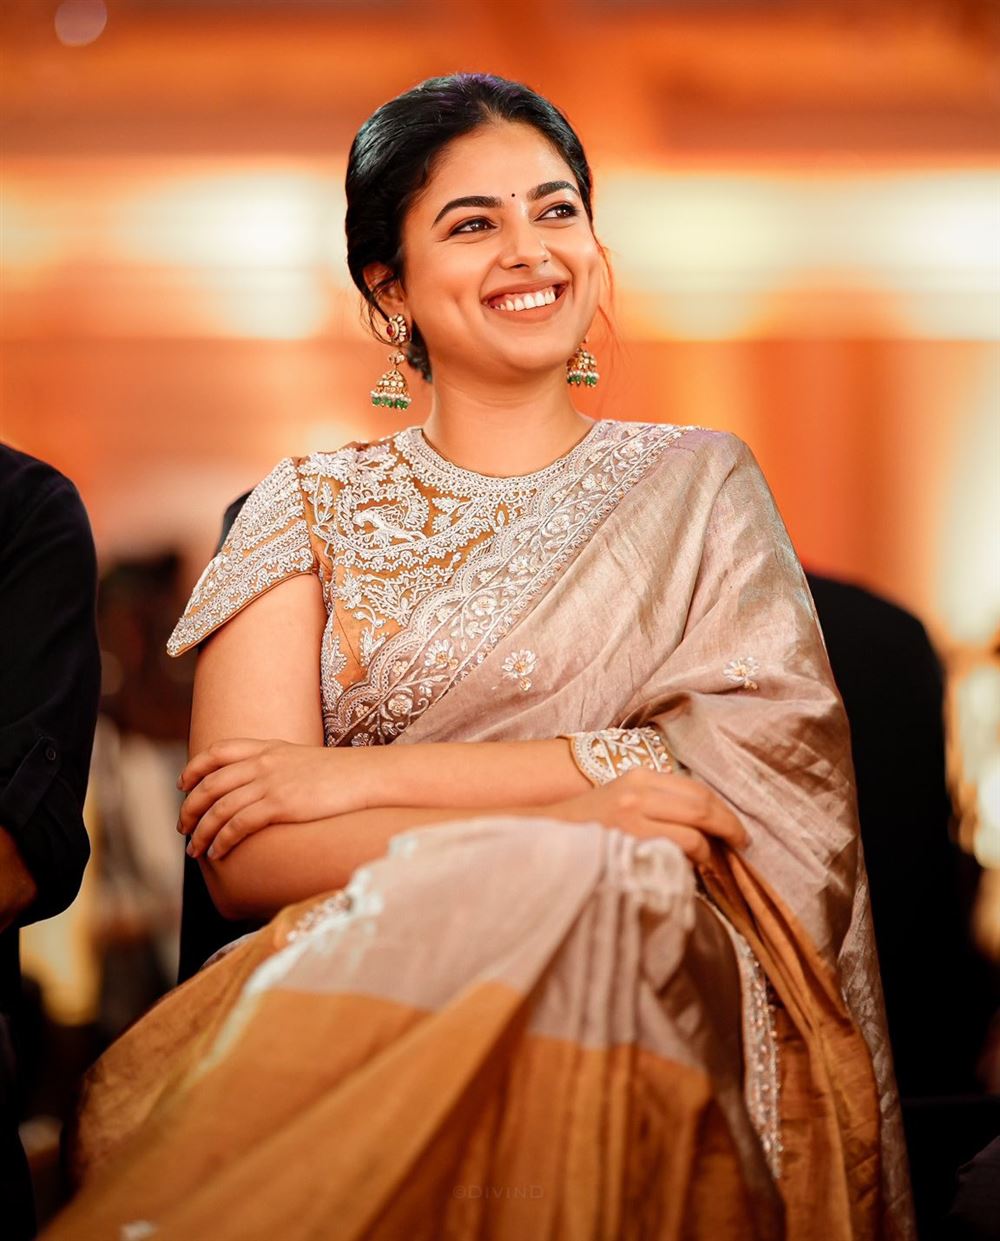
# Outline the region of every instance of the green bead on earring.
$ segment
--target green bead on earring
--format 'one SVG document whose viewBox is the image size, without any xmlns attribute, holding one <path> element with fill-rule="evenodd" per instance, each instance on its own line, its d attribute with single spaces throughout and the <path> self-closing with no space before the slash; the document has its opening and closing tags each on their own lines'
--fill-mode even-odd
<svg viewBox="0 0 1000 1241">
<path fill-rule="evenodd" d="M 576 386 L 595 387 L 600 377 L 594 355 L 583 347 L 586 342 L 586 337 L 567 363 L 567 383 Z"/>
</svg>

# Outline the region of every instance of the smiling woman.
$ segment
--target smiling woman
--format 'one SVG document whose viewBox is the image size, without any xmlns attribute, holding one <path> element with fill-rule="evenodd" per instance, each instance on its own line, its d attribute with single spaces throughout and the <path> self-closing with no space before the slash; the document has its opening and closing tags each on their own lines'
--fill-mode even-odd
<svg viewBox="0 0 1000 1241">
<path fill-rule="evenodd" d="M 540 413 L 555 418 L 569 403 L 560 369 L 583 339 L 597 309 L 605 267 L 580 190 L 565 178 L 570 169 L 558 148 L 530 125 L 496 120 L 454 140 L 437 160 L 430 184 L 412 202 L 401 231 L 401 261 L 390 284 L 385 266 L 374 262 L 363 269 L 367 283 L 380 288 L 380 304 L 412 321 L 445 384 L 435 384 L 436 407 L 427 428 L 439 434 L 452 421 L 446 395 L 460 376 L 474 376 L 477 389 L 496 393 L 516 378 L 518 389 L 533 378 Z M 465 195 L 472 168 L 479 184 L 507 192 Z M 489 460 L 469 460 L 473 468 L 490 469 Z"/>
<path fill-rule="evenodd" d="M 355 138 L 347 176 L 348 265 L 371 315 L 434 389 L 428 421 L 373 441 L 281 460 L 254 490 L 195 588 L 167 648 L 173 656 L 200 645 L 181 826 L 220 912 L 272 920 L 203 968 L 109 1049 L 87 1080 L 75 1149 L 84 1186 L 50 1236 L 433 1238 L 864 1238 L 912 1236 L 909 1194 L 857 826 L 848 730 L 802 572 L 754 456 L 736 436 L 687 426 L 588 419 L 570 399 L 595 362 L 582 347 L 605 287 L 606 263 L 593 229 L 590 167 L 563 114 L 525 86 L 481 74 L 430 79 L 378 109 Z"/>
<path fill-rule="evenodd" d="M 431 373 L 427 341 L 433 341 L 438 366 L 448 357 L 476 357 L 480 368 L 488 367 L 492 351 L 500 351 L 498 362 L 525 343 L 521 337 L 488 337 L 482 358 L 476 351 L 485 324 L 472 318 L 498 293 L 520 294 L 558 286 L 574 295 L 572 312 L 561 309 L 558 329 L 543 335 L 544 344 L 537 356 L 565 362 L 582 339 L 593 318 L 608 264 L 592 230 L 592 175 L 578 136 L 558 109 L 532 91 L 480 75 L 468 75 L 463 79 L 432 79 L 379 109 L 361 128 L 353 144 L 347 177 L 348 267 L 375 320 L 408 306 L 413 329 L 407 358 L 429 380 Z"/>
</svg>

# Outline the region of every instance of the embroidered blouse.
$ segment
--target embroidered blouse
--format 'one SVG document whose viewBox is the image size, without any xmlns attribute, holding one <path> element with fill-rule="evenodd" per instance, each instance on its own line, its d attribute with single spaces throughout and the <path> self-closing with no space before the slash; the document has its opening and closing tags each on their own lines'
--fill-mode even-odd
<svg viewBox="0 0 1000 1241">
<path fill-rule="evenodd" d="M 606 421 L 597 422 L 570 452 L 542 470 L 515 477 L 491 477 L 458 467 L 438 454 L 415 425 L 371 443 L 351 443 L 340 450 L 281 460 L 250 494 L 221 549 L 204 570 L 168 643 L 169 655 L 178 656 L 200 643 L 261 594 L 298 573 L 317 573 L 328 613 L 320 653 L 324 731 L 327 745 L 387 743 L 483 658 L 659 452 L 685 428 Z M 674 770 L 674 763 L 657 728 L 609 728 L 596 732 L 566 734 L 575 763 L 595 786 L 639 764 L 658 770 Z M 535 653 L 523 649 L 506 657 L 502 671 L 528 696 L 534 689 Z"/>
</svg>

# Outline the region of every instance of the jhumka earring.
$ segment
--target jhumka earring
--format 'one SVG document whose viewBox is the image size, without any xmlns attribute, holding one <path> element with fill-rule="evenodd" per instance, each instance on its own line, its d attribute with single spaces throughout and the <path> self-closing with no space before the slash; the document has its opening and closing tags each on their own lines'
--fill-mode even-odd
<svg viewBox="0 0 1000 1241">
<path fill-rule="evenodd" d="M 405 360 L 405 355 L 397 349 L 408 340 L 410 334 L 405 318 L 399 314 L 389 317 L 386 328 L 387 341 L 397 347 L 388 357 L 391 369 L 383 373 L 370 393 L 372 405 L 404 410 L 412 403 L 405 378 L 398 368 Z"/>
<path fill-rule="evenodd" d="M 600 378 L 594 355 L 583 347 L 586 342 L 586 336 L 584 340 L 567 362 L 567 383 L 571 385 L 584 385 L 590 387 L 595 387 Z"/>
</svg>

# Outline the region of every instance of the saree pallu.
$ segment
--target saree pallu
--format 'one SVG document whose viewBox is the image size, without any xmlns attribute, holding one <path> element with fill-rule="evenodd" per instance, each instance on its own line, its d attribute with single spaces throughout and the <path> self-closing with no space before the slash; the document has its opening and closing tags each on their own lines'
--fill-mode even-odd
<svg viewBox="0 0 1000 1241">
<path fill-rule="evenodd" d="M 365 726 L 397 744 L 565 736 L 596 783 L 664 749 L 673 765 L 712 787 L 743 821 L 752 843 L 740 856 L 716 844 L 710 865 L 695 869 L 669 840 L 641 841 L 598 825 L 487 816 L 399 835 L 385 857 L 356 872 L 347 890 L 290 908 L 172 994 L 109 1050 L 87 1078 L 76 1143 L 84 1188 L 47 1235 L 58 1237 L 385 1238 L 908 1238 L 914 1229 L 856 818 L 848 732 L 804 579 L 753 455 L 732 435 L 643 424 L 603 424 L 553 487 L 488 545 L 496 550 L 441 586 L 372 660 L 371 676 L 323 714 L 351 722 L 330 743 L 372 743 Z M 289 531 L 259 506 L 207 580 L 259 543 L 253 530 Z M 292 540 L 289 572 L 308 571 L 314 552 Z M 594 494 L 627 481 L 602 510 Z M 311 539 L 323 524 L 301 509 Z M 329 466 L 307 459 L 299 478 Z"/>
</svg>

